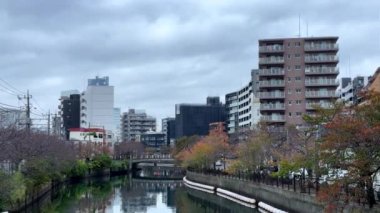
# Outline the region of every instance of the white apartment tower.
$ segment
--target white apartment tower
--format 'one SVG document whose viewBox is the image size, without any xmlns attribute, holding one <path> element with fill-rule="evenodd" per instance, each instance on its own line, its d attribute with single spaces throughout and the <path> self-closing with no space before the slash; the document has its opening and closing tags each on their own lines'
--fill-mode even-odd
<svg viewBox="0 0 380 213">
<path fill-rule="evenodd" d="M 89 128 L 93 127 L 98 128 L 102 128 L 108 131 L 117 132 L 115 123 L 114 106 L 114 87 L 109 85 L 109 77 L 99 77 L 97 75 L 95 79 L 88 79 L 88 84 L 86 89 L 81 95 L 81 128 Z"/>
</svg>

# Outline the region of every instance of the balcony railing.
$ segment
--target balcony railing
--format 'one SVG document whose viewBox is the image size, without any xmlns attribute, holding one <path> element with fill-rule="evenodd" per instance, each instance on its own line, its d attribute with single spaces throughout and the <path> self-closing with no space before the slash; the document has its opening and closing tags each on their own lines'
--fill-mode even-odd
<svg viewBox="0 0 380 213">
<path fill-rule="evenodd" d="M 278 80 L 276 81 L 260 81 L 260 87 L 283 87 L 285 86 L 285 82 L 282 80 Z"/>
<path fill-rule="evenodd" d="M 277 64 L 284 63 L 284 58 L 282 57 L 263 57 L 259 59 L 259 63 L 262 64 Z"/>
<path fill-rule="evenodd" d="M 284 98 L 285 96 L 284 92 L 261 92 L 259 95 L 260 98 L 264 98 L 268 99 L 269 97 L 269 99 Z"/>
<path fill-rule="evenodd" d="M 284 69 L 279 68 L 281 69 L 260 69 L 259 74 L 259 75 L 266 76 L 275 76 L 280 75 L 280 76 L 284 75 Z"/>
<path fill-rule="evenodd" d="M 339 97 L 335 94 L 335 91 L 306 91 L 305 93 L 305 97 L 308 98 L 335 98 Z"/>
<path fill-rule="evenodd" d="M 305 73 L 306 75 L 310 75 L 327 74 L 339 74 L 339 69 L 335 67 L 306 67 L 305 69 Z"/>
<path fill-rule="evenodd" d="M 259 52 L 280 52 L 284 51 L 284 49 L 283 45 L 269 45 L 265 46 L 260 46 L 259 48 Z"/>
<path fill-rule="evenodd" d="M 338 44 L 334 43 L 305 43 L 304 50 L 307 51 L 325 51 L 334 50 L 338 50 L 339 48 Z"/>
<path fill-rule="evenodd" d="M 335 81 L 335 79 L 306 79 L 305 81 L 305 85 L 308 86 L 339 86 L 339 82 Z"/>
<path fill-rule="evenodd" d="M 261 120 L 267 122 L 285 122 L 285 116 L 283 115 L 273 115 L 269 116 L 265 115 L 263 116 L 261 116 Z"/>
<path fill-rule="evenodd" d="M 306 103 L 306 109 L 315 109 L 315 107 L 320 107 L 328 109 L 328 108 L 332 108 L 333 105 L 330 103 L 321 103 L 315 102 L 317 103 Z"/>
<path fill-rule="evenodd" d="M 260 109 L 263 110 L 283 110 L 285 109 L 285 105 L 283 103 L 281 104 L 261 104 Z"/>
<path fill-rule="evenodd" d="M 338 62 L 339 60 L 338 56 L 332 55 L 308 55 L 306 56 L 305 57 L 305 62 L 319 63 L 322 62 Z"/>
</svg>

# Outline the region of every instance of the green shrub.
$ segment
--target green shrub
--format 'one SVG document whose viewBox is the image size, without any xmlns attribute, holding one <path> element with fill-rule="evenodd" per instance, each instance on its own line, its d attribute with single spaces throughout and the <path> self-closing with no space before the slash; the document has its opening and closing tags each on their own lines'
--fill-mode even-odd
<svg viewBox="0 0 380 213">
<path fill-rule="evenodd" d="M 75 163 L 75 164 L 71 170 L 69 175 L 72 177 L 83 177 L 87 174 L 89 167 L 87 163 L 83 160 L 77 160 Z"/>
<path fill-rule="evenodd" d="M 110 168 L 112 163 L 112 160 L 110 156 L 103 154 L 102 155 L 98 155 L 94 157 L 90 164 L 90 168 L 94 170 L 99 170 L 107 168 Z"/>
<path fill-rule="evenodd" d="M 22 174 L 19 172 L 17 172 L 13 174 L 5 174 L 1 172 L 0 173 L 0 190 L 1 188 L 0 197 L 0 210 L 9 209 L 14 207 L 17 205 L 17 201 L 20 201 L 24 199 L 25 195 L 26 188 Z"/>
</svg>

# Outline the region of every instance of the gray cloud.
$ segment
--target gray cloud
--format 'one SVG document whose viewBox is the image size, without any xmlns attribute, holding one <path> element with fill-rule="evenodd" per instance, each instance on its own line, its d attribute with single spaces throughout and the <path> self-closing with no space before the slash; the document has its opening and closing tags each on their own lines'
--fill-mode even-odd
<svg viewBox="0 0 380 213">
<path fill-rule="evenodd" d="M 379 65 L 380 57 L 380 2 L 376 0 L 364 2 L 336 0 L 301 1 L 293 0 L 282 1 L 272 0 L 263 1 L 227 0 L 186 1 L 168 0 L 163 1 L 149 0 L 83 0 L 79 1 L 21 0 L 2 0 L 0 4 L 0 76 L 20 90 L 30 89 L 43 108 L 56 111 L 60 91 L 70 89 L 85 89 L 86 79 L 99 75 L 109 75 L 116 92 L 116 105 L 125 110 L 129 107 L 143 108 L 159 118 L 174 115 L 174 104 L 185 102 L 204 102 L 207 95 L 221 95 L 239 88 L 249 80 L 250 70 L 257 66 L 257 40 L 261 38 L 284 37 L 293 37 L 298 35 L 298 16 L 301 15 L 301 32 L 304 37 L 308 28 L 308 36 L 339 36 L 341 76 L 371 75 Z M 1 102 L 23 105 L 15 98 L 0 91 Z"/>
</svg>

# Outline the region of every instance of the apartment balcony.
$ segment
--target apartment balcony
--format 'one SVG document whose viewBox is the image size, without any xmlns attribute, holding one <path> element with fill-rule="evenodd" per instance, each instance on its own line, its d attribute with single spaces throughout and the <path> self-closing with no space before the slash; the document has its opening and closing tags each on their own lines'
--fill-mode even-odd
<svg viewBox="0 0 380 213">
<path fill-rule="evenodd" d="M 272 68 L 273 69 L 260 69 L 259 71 L 259 75 L 262 76 L 283 76 L 285 72 L 284 73 L 284 69 L 280 68 L 276 69 Z"/>
<path fill-rule="evenodd" d="M 305 82 L 305 86 L 310 87 L 317 87 L 324 86 L 322 87 L 330 86 L 335 87 L 339 86 L 339 82 L 338 82 L 334 79 L 306 79 Z"/>
<path fill-rule="evenodd" d="M 306 67 L 305 70 L 305 75 L 338 75 L 339 73 L 339 69 L 336 67 L 315 67 L 311 66 L 313 67 Z"/>
<path fill-rule="evenodd" d="M 285 84 L 284 80 L 277 80 L 275 81 L 260 81 L 259 86 L 263 88 L 266 87 L 284 87 L 285 85 Z"/>
<path fill-rule="evenodd" d="M 305 97 L 308 98 L 316 98 L 333 99 L 338 98 L 338 97 L 335 93 L 335 91 L 306 91 L 305 93 Z"/>
<path fill-rule="evenodd" d="M 283 64 L 284 62 L 284 58 L 282 57 L 262 57 L 260 58 L 259 59 L 259 64 Z"/>
<path fill-rule="evenodd" d="M 285 97 L 285 93 L 283 92 L 260 92 L 259 95 L 260 99 L 284 99 Z"/>
<path fill-rule="evenodd" d="M 305 58 L 305 63 L 338 63 L 339 59 L 339 57 L 335 55 L 306 55 Z"/>
<path fill-rule="evenodd" d="M 315 102 L 317 103 L 306 103 L 306 109 L 309 110 L 315 110 L 316 107 L 319 107 L 327 109 L 331 108 L 334 106 L 330 103 L 321 103 Z"/>
<path fill-rule="evenodd" d="M 330 51 L 334 51 L 334 52 L 338 51 L 339 47 L 339 45 L 335 43 L 305 43 L 304 48 L 305 52 L 310 52 L 314 51 L 315 52 Z"/>
<path fill-rule="evenodd" d="M 262 117 L 261 115 L 261 120 L 265 122 L 285 122 L 285 116 L 283 115 L 263 115 Z"/>
<path fill-rule="evenodd" d="M 283 103 L 279 103 L 277 104 L 261 104 L 260 106 L 260 110 L 263 111 L 272 111 L 285 110 L 285 105 Z"/>
<path fill-rule="evenodd" d="M 262 53 L 280 52 L 283 52 L 284 50 L 284 49 L 283 45 L 268 45 L 264 46 L 260 46 L 259 48 L 259 52 Z"/>
</svg>

